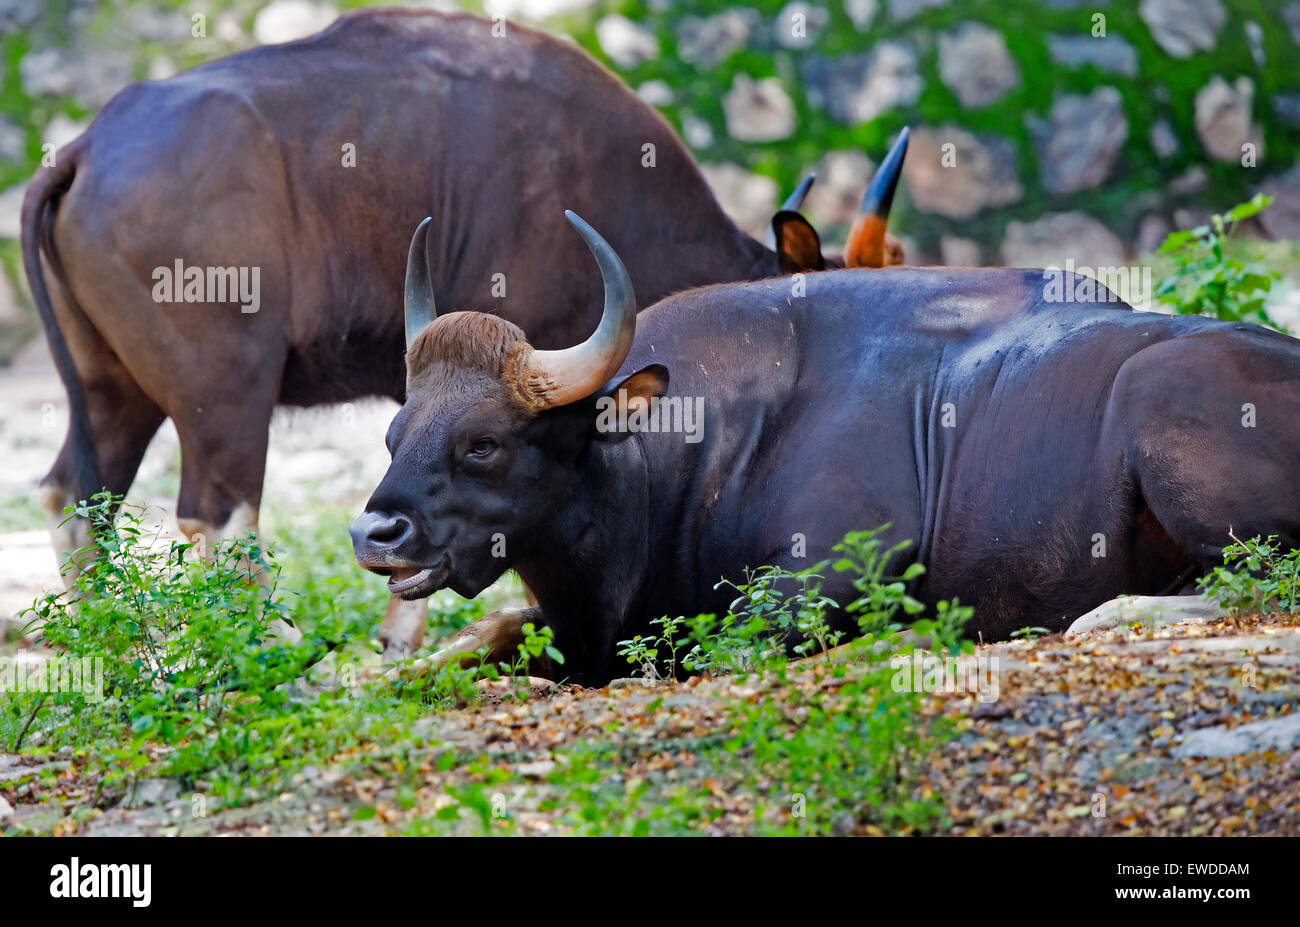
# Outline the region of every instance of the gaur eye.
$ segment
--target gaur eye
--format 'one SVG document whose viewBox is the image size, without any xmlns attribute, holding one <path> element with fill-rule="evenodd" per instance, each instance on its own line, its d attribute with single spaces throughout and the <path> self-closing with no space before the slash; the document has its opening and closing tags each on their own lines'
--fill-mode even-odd
<svg viewBox="0 0 1300 927">
<path fill-rule="evenodd" d="M 469 456 L 482 459 L 490 455 L 497 447 L 497 443 L 488 438 L 481 438 L 474 443 L 470 449 Z"/>
</svg>

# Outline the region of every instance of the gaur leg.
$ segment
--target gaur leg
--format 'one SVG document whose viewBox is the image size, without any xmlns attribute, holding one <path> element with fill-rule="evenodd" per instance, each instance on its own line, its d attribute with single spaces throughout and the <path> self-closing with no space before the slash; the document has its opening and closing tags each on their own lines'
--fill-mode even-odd
<svg viewBox="0 0 1300 927">
<path fill-rule="evenodd" d="M 68 436 L 49 474 L 42 480 L 39 496 L 64 581 L 69 588 L 85 566 L 84 557 L 69 561 L 70 554 L 90 544 L 90 526 L 85 518 L 65 516 L 64 508 L 103 489 L 123 496 L 131 486 L 144 453 L 165 416 L 162 410 L 141 388 L 84 317 L 78 316 L 60 320 L 66 337 L 73 344 L 87 409 L 89 430 L 103 486 L 78 487 L 72 433 L 77 424 L 70 421 Z"/>
<path fill-rule="evenodd" d="M 201 404 L 180 404 L 173 415 L 181 441 L 181 488 L 176 517 L 182 533 L 195 544 L 201 557 L 210 557 L 218 543 L 256 533 L 272 411 L 274 406 L 274 389 L 250 390 L 246 385 L 235 394 L 213 388 Z M 275 629 L 280 639 L 294 642 L 301 640 L 300 632 L 282 620 L 277 620 Z M 241 382 L 253 383 L 251 375 Z"/>
<path fill-rule="evenodd" d="M 1300 362 L 1292 342 L 1244 330 L 1198 334 L 1155 345 L 1134 356 L 1119 372 L 1112 400 L 1115 422 L 1125 423 L 1130 462 L 1141 496 L 1162 527 L 1195 564 L 1199 575 L 1222 563 L 1222 549 L 1236 538 L 1276 535 L 1286 547 L 1300 547 L 1300 423 Z"/>
<path fill-rule="evenodd" d="M 380 629 L 379 637 L 384 648 L 383 659 L 385 663 L 392 663 L 408 659 L 422 644 L 427 625 L 428 599 L 405 600 L 395 594 L 390 601 Z"/>
<path fill-rule="evenodd" d="M 512 663 L 518 658 L 518 646 L 524 642 L 523 625 L 530 622 L 539 627 L 544 621 L 544 617 L 539 607 L 501 609 L 487 615 L 464 628 L 429 657 L 417 660 L 407 667 L 394 668 L 387 673 L 388 678 L 395 680 L 407 675 L 420 676 L 434 672 L 456 659 L 463 665 L 472 665 L 482 661 L 490 664 L 503 662 Z M 531 660 L 528 671 L 530 675 L 550 679 L 558 679 L 560 669 L 547 656 Z M 487 648 L 486 655 L 480 658 L 478 651 Z"/>
<path fill-rule="evenodd" d="M 382 660 L 386 663 L 393 663 L 409 659 L 421 646 L 427 629 L 428 599 L 405 600 L 397 596 L 392 596 L 380 629 L 379 639 L 384 648 Z M 529 588 L 524 585 L 525 600 L 530 607 L 537 605 L 537 600 Z"/>
</svg>

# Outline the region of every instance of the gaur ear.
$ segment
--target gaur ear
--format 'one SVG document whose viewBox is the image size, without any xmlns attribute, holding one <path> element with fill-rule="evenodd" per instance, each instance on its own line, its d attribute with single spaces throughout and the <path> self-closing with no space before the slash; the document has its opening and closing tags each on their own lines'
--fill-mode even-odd
<svg viewBox="0 0 1300 927">
<path fill-rule="evenodd" d="M 783 209 L 775 215 L 772 221 L 779 267 L 783 273 L 788 274 L 826 269 L 818 234 L 808 221 L 799 213 Z"/>
<path fill-rule="evenodd" d="M 669 372 L 662 364 L 652 364 L 623 379 L 610 381 L 597 397 L 597 435 L 604 440 L 618 441 L 628 436 L 631 432 L 609 427 L 610 423 L 618 421 L 620 412 L 619 403 L 624 403 L 625 414 L 630 414 L 638 408 L 648 410 L 651 400 L 665 395 L 669 384 Z"/>
</svg>

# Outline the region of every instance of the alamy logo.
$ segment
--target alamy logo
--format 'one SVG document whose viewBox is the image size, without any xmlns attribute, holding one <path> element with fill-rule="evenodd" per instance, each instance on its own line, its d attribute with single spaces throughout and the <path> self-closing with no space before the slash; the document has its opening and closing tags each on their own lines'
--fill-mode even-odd
<svg viewBox="0 0 1300 927">
<path fill-rule="evenodd" d="M 599 397 L 596 403 L 597 412 L 596 427 L 602 433 L 676 432 L 684 434 L 686 443 L 699 443 L 703 438 L 704 397 L 652 397 L 647 400 L 639 396 L 629 401 L 626 389 L 619 389 L 616 397 L 607 395 Z"/>
<path fill-rule="evenodd" d="M 57 864 L 50 869 L 51 878 L 50 897 L 67 899 L 88 898 L 130 898 L 134 907 L 141 908 L 150 906 L 151 900 L 151 864 L 81 864 L 78 857 L 73 856 L 68 864 Z"/>
<path fill-rule="evenodd" d="M 57 656 L 41 657 L 21 653 L 15 657 L 0 656 L 0 693 L 80 693 L 93 702 L 102 702 L 104 697 L 104 660 L 102 656 L 77 658 Z"/>
<path fill-rule="evenodd" d="M 152 296 L 155 302 L 217 303 L 236 302 L 240 304 L 242 313 L 257 313 L 260 308 L 260 267 L 230 266 L 185 266 L 179 257 L 172 267 L 158 266 L 152 272 L 153 285 Z"/>
<path fill-rule="evenodd" d="M 978 701 L 985 704 L 995 702 L 999 699 L 999 657 L 984 655 L 937 655 L 915 651 L 910 654 L 894 655 L 890 661 L 890 666 L 895 672 L 890 682 L 894 692 L 927 693 L 975 693 Z"/>
<path fill-rule="evenodd" d="M 1151 266 L 1099 266 L 1095 268 L 1084 265 L 1077 266 L 1072 258 L 1066 260 L 1064 269 L 1050 264 L 1043 271 L 1044 286 L 1043 297 L 1045 302 L 1064 303 L 1125 302 L 1134 307 L 1143 308 L 1148 306 L 1153 295 Z"/>
</svg>

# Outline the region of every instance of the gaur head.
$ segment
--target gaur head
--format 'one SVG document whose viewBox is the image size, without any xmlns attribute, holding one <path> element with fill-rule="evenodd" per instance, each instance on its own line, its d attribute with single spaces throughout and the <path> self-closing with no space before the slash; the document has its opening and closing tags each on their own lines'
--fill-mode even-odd
<svg viewBox="0 0 1300 927">
<path fill-rule="evenodd" d="M 534 350 L 519 326 L 479 311 L 435 313 L 426 254 L 427 219 L 417 229 L 409 252 L 405 293 L 408 377 L 406 402 L 391 424 L 386 439 L 393 463 L 350 531 L 360 566 L 389 577 L 389 590 L 405 598 L 419 598 L 447 586 L 466 598 L 477 595 L 527 552 L 528 541 L 555 516 L 577 480 L 576 465 L 595 440 L 620 440 L 627 435 L 600 435 L 596 428 L 595 396 L 607 390 L 627 389 L 630 403 L 662 394 L 667 389 L 667 371 L 657 364 L 615 384 L 609 383 L 633 346 L 636 308 L 630 277 L 614 250 L 578 216 L 566 213 L 598 262 L 604 283 L 605 303 L 601 322 L 587 342 L 559 351 Z"/>
<path fill-rule="evenodd" d="M 798 211 L 816 176 L 811 174 L 805 178 L 774 216 L 771 227 L 763 242 L 777 252 L 778 264 L 783 274 L 849 267 L 877 268 L 904 264 L 902 243 L 886 232 L 887 221 L 901 174 L 908 143 L 909 129 L 905 127 L 876 171 L 861 203 L 842 256 L 823 255 L 818 233 Z"/>
</svg>

